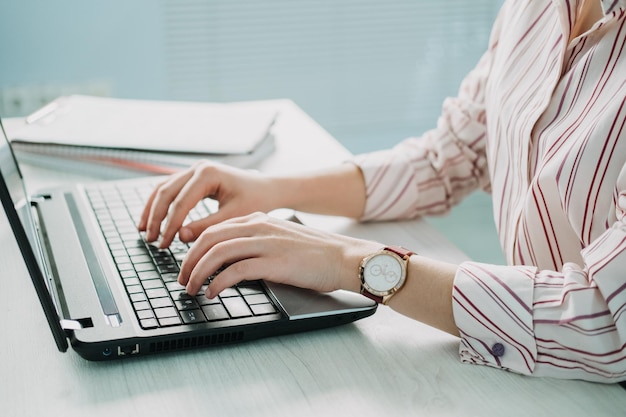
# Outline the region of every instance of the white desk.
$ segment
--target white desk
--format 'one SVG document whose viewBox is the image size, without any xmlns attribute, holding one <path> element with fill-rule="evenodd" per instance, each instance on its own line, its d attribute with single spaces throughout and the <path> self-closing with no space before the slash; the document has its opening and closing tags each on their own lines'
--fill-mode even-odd
<svg viewBox="0 0 626 417">
<path fill-rule="evenodd" d="M 619 387 L 575 381 L 530 378 L 484 367 L 460 364 L 457 354 L 457 339 L 399 315 L 383 306 L 374 316 L 343 327 L 261 340 L 249 343 L 102 363 L 87 362 L 71 351 L 61 355 L 57 350 L 2 210 L 0 218 L 0 258 L 2 286 L 0 290 L 0 335 L 0 415 L 9 417 L 24 416 L 197 416 L 417 416 L 623 416 L 626 411 L 626 391 Z M 262 171 L 283 172 L 334 164 L 350 154 L 291 101 L 281 100 L 261 104 L 281 107 L 281 114 L 276 126 L 277 151 L 259 166 Z M 305 220 L 319 227 L 410 247 L 421 253 L 452 261 L 461 261 L 466 257 L 422 221 L 362 225 L 343 219 L 306 216 Z M 77 180 L 78 176 L 24 166 L 24 172 L 30 185 L 36 187 Z"/>
</svg>

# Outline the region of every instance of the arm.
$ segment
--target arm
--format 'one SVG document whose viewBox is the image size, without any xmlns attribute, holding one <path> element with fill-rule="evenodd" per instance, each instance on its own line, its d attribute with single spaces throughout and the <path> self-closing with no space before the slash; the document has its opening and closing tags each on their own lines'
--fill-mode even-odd
<svg viewBox="0 0 626 417">
<path fill-rule="evenodd" d="M 274 186 L 280 191 L 280 197 L 276 203 L 278 207 L 289 207 L 297 210 L 319 214 L 336 215 L 357 218 L 362 216 L 366 198 L 364 182 L 361 170 L 353 164 L 345 163 L 338 166 L 324 171 L 287 177 L 279 177 L 275 178 Z"/>
<path fill-rule="evenodd" d="M 196 239 L 204 229 L 228 219 L 249 214 L 256 211 L 268 212 L 274 209 L 286 207 L 317 213 L 359 217 L 363 211 L 365 196 L 362 173 L 357 166 L 347 163 L 319 172 L 289 176 L 270 177 L 259 173 L 206 162 L 201 162 L 185 171 L 172 175 L 157 186 L 150 196 L 139 221 L 138 227 L 140 231 L 145 231 L 147 241 L 154 241 L 161 236 L 161 247 L 167 247 L 178 232 L 181 241 L 190 242 Z M 219 202 L 219 210 L 211 215 L 183 226 L 183 222 L 188 213 L 204 197 L 211 197 Z"/>
</svg>

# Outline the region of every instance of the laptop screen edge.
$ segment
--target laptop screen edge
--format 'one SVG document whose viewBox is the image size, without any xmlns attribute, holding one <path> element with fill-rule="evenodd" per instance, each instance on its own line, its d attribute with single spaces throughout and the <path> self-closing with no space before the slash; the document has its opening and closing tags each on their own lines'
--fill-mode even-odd
<svg viewBox="0 0 626 417">
<path fill-rule="evenodd" d="M 3 169 L 0 169 L 0 199 L 13 233 L 34 286 L 58 349 L 60 352 L 66 352 L 69 346 L 66 334 L 61 326 L 60 318 L 46 284 L 44 276 L 30 242 L 22 221 L 19 216 L 3 173 Z M 21 172 L 17 160 L 6 135 L 1 119 L 0 120 L 0 135 L 2 135 L 2 141 L 0 141 L 0 154 L 3 148 L 7 148 L 23 186 L 23 181 Z M 34 223 L 32 226 L 34 231 Z M 29 218 L 32 223 L 32 218 Z"/>
</svg>

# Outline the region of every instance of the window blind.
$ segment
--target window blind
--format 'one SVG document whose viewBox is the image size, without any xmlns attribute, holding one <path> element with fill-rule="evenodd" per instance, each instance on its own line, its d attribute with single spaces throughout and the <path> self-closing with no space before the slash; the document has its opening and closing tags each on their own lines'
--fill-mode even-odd
<svg viewBox="0 0 626 417">
<path fill-rule="evenodd" d="M 354 135 L 363 136 L 398 130 L 419 132 L 434 125 L 443 97 L 455 93 L 463 76 L 476 62 L 486 47 L 489 34 L 500 0 L 291 0 L 164 0 L 164 38 L 168 95 L 173 99 L 223 101 L 275 98 L 291 98 L 337 137 Z"/>
</svg>

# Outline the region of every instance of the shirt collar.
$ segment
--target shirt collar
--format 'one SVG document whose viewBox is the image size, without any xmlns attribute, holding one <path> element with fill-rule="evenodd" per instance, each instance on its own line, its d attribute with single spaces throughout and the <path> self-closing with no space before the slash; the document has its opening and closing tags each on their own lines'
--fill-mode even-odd
<svg viewBox="0 0 626 417">
<path fill-rule="evenodd" d="M 626 9 L 626 0 L 601 0 L 602 5 L 604 12 L 605 16 L 606 15 L 620 9 Z"/>
</svg>

